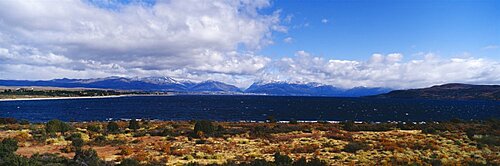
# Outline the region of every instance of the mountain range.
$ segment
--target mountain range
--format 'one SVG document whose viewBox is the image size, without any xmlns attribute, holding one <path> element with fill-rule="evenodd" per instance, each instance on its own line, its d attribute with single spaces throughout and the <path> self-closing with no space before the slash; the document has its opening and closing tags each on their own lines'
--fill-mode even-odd
<svg viewBox="0 0 500 166">
<path fill-rule="evenodd" d="M 392 90 L 388 88 L 377 88 L 357 87 L 349 89 L 344 89 L 332 86 L 333 85 L 327 85 L 316 83 L 301 83 L 279 82 L 256 82 L 244 91 L 247 93 L 253 93 L 274 95 L 285 96 L 334 96 L 351 97 L 355 97 L 373 95 L 386 93 Z"/>
<path fill-rule="evenodd" d="M 210 80 L 201 82 L 197 82 L 178 80 L 168 77 L 136 77 L 130 78 L 113 76 L 113 77 L 86 79 L 68 79 L 68 78 L 48 80 L 39 80 L 35 81 L 29 80 L 0 80 L 0 86 L 45 86 L 71 88 L 97 88 L 104 89 L 127 90 L 177 92 L 214 92 L 260 94 L 284 96 L 326 96 L 353 97 L 375 95 L 389 92 L 392 89 L 384 88 L 377 88 L 357 87 L 349 89 L 344 89 L 328 85 L 316 83 L 301 83 L 285 82 L 281 81 L 277 82 L 266 82 L 260 81 L 253 84 L 248 88 L 244 90 L 232 85 L 217 81 Z"/>
<path fill-rule="evenodd" d="M 493 100 L 500 101 L 500 85 L 475 85 L 455 83 L 450 84 L 438 85 L 427 88 L 416 89 L 402 90 L 397 90 L 389 92 L 389 93 L 371 96 L 369 97 L 380 98 L 412 98 L 435 99 L 439 99 L 462 100 Z"/>
</svg>

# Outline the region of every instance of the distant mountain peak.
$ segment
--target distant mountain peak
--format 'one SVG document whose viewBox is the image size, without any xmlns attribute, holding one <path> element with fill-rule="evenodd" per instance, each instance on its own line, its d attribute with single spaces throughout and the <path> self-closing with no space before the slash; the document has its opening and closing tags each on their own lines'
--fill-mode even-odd
<svg viewBox="0 0 500 166">
<path fill-rule="evenodd" d="M 256 85 L 276 84 L 287 84 L 302 85 L 306 85 L 318 87 L 319 86 L 325 86 L 325 84 L 323 84 L 315 82 L 297 81 L 293 81 L 275 80 L 260 80 L 253 83 Z"/>
<path fill-rule="evenodd" d="M 149 76 L 151 77 L 147 77 L 137 78 L 137 80 L 147 82 L 149 83 L 162 85 L 167 84 L 181 84 L 183 83 L 170 77 L 162 76 Z"/>
</svg>

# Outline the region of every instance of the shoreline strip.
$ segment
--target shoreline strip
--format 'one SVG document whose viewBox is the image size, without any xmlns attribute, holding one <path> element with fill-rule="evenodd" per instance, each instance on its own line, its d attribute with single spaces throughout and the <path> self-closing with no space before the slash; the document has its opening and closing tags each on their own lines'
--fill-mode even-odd
<svg viewBox="0 0 500 166">
<path fill-rule="evenodd" d="M 71 97 L 52 97 L 34 98 L 22 98 L 4 99 L 0 99 L 0 102 L 5 101 L 23 101 L 40 100 L 60 100 L 77 99 L 91 99 L 108 98 L 113 98 L 122 97 L 135 96 L 133 95 L 112 95 L 108 96 L 89 96 Z"/>
</svg>

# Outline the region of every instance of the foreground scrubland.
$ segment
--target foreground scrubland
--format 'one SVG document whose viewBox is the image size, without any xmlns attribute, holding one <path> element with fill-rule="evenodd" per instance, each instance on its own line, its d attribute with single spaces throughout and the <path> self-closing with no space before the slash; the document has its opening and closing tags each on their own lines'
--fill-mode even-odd
<svg viewBox="0 0 500 166">
<path fill-rule="evenodd" d="M 368 123 L 358 124 L 347 122 L 338 124 L 326 123 L 270 123 L 211 122 L 207 121 L 145 121 L 79 122 L 66 123 L 56 120 L 37 124 L 3 118 L 0 121 L 0 165 L 500 165 L 500 124 L 499 120 L 475 121 L 467 121 L 455 120 L 447 122 L 409 123 Z"/>
</svg>

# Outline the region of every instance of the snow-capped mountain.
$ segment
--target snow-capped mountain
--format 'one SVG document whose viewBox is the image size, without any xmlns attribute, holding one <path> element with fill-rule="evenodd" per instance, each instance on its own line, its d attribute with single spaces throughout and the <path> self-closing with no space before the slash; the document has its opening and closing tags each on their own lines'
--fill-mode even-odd
<svg viewBox="0 0 500 166">
<path fill-rule="evenodd" d="M 114 76 L 112 77 L 90 79 L 67 79 L 67 78 L 42 81 L 14 80 L 0 80 L 0 86 L 51 86 L 56 87 L 79 88 L 100 88 L 105 89 L 128 90 L 157 91 L 191 92 L 241 92 L 241 90 L 235 86 L 215 81 L 208 81 L 197 83 L 189 81 L 181 81 L 168 77 L 133 77 L 135 78 L 119 77 Z"/>
<path fill-rule="evenodd" d="M 160 85 L 171 84 L 183 84 L 183 82 L 176 80 L 170 77 L 142 77 L 144 78 L 139 77 L 135 77 L 134 79 L 140 81 L 142 81 L 148 83 Z"/>
<path fill-rule="evenodd" d="M 256 82 L 244 91 L 233 85 L 211 80 L 200 82 L 195 82 L 180 80 L 168 77 L 135 77 L 131 78 L 114 76 L 112 77 L 90 79 L 69 79 L 67 78 L 41 81 L 15 80 L 0 80 L 0 86 L 47 86 L 56 87 L 79 88 L 99 88 L 104 89 L 127 90 L 154 91 L 189 92 L 219 92 L 242 93 L 261 94 L 287 96 L 332 96 L 351 97 L 375 95 L 389 92 L 391 89 L 383 88 L 374 88 L 358 87 L 350 89 L 345 89 L 339 88 L 329 85 L 311 82 L 296 82 L 274 81 L 262 81 Z"/>
<path fill-rule="evenodd" d="M 351 97 L 355 97 L 386 93 L 390 91 L 390 89 L 384 88 L 374 88 L 358 87 L 350 89 L 344 89 L 335 87 L 330 85 L 326 85 L 318 83 L 300 83 L 280 81 L 276 81 L 272 82 L 257 82 L 253 84 L 247 89 L 244 91 L 247 93 L 258 93 L 271 95 L 290 96 L 328 96 Z"/>
</svg>

